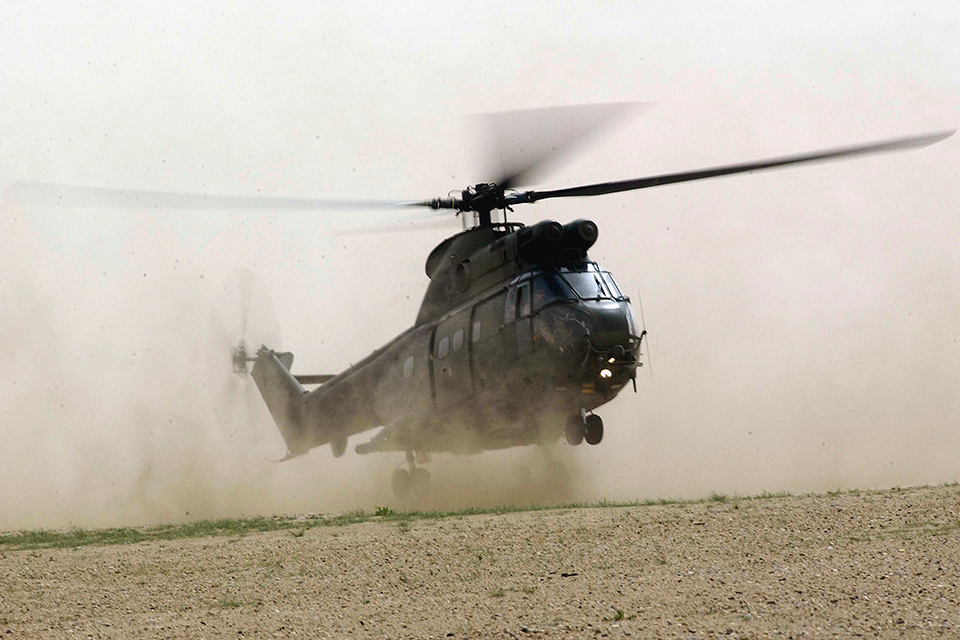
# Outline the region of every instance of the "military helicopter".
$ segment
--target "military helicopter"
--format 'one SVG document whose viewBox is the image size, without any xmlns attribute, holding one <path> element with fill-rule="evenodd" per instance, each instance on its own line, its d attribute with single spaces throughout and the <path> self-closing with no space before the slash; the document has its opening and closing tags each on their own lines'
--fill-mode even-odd
<svg viewBox="0 0 960 640">
<path fill-rule="evenodd" d="M 506 218 L 514 207 L 553 198 L 590 197 L 798 164 L 928 146 L 951 136 L 952 130 L 705 169 L 550 190 L 518 190 L 534 165 L 542 164 L 555 148 L 522 162 L 494 181 L 471 185 L 455 195 L 418 201 L 384 202 L 209 196 L 22 183 L 37 201 L 80 203 L 192 208 L 303 209 L 384 205 L 454 211 L 457 215 L 473 217 L 473 225 L 439 243 L 426 258 L 425 271 L 430 280 L 413 326 L 337 375 L 300 375 L 292 373 L 293 355 L 263 345 L 252 352 L 243 341 L 232 352 L 233 372 L 252 377 L 287 446 L 286 460 L 328 443 L 337 458 L 346 453 L 349 437 L 379 428 L 373 438 L 355 445 L 355 453 L 397 452 L 406 454 L 407 468 L 395 469 L 391 486 L 398 497 L 426 484 L 430 475 L 420 463 L 434 453 L 468 454 L 535 444 L 551 444 L 562 437 L 571 445 L 601 443 L 605 423 L 595 411 L 635 383 L 647 332 L 610 272 L 590 258 L 589 251 L 599 239 L 598 225 L 584 218 L 562 224 L 548 219 L 528 226 Z"/>
</svg>

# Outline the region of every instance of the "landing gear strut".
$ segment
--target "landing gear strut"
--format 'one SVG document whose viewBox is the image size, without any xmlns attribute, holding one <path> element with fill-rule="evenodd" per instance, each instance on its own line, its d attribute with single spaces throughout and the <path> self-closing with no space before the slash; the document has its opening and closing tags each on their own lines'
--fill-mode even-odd
<svg viewBox="0 0 960 640">
<path fill-rule="evenodd" d="M 567 442 L 573 446 L 579 445 L 584 440 L 591 445 L 595 445 L 601 442 L 603 435 L 603 422 L 600 416 L 584 412 L 578 416 L 571 416 L 568 420 L 565 429 L 565 434 Z"/>
<path fill-rule="evenodd" d="M 407 461 L 409 470 L 401 468 L 395 470 L 392 477 L 391 484 L 394 495 L 399 498 L 405 497 L 411 490 L 422 491 L 429 485 L 430 479 L 430 475 L 426 468 L 415 466 L 416 459 L 413 452 L 407 452 Z"/>
</svg>

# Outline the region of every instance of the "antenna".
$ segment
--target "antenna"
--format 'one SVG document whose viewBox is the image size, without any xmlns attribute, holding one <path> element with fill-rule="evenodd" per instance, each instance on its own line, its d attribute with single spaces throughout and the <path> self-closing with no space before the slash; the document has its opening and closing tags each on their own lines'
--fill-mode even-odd
<svg viewBox="0 0 960 640">
<path fill-rule="evenodd" d="M 646 339 L 648 354 L 647 362 L 649 369 L 650 375 L 652 378 L 652 351 L 650 346 L 649 335 L 645 326 L 645 320 L 642 302 L 642 297 L 638 286 L 637 293 L 638 305 L 641 315 L 642 330 L 640 337 L 640 343 L 641 349 L 645 337 Z"/>
</svg>

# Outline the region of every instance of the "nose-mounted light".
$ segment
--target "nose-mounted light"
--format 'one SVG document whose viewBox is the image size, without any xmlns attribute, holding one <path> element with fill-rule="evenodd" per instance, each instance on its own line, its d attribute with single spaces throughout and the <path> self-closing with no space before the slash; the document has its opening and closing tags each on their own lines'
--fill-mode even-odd
<svg viewBox="0 0 960 640">
<path fill-rule="evenodd" d="M 605 368 L 600 371 L 600 377 L 606 379 L 607 379 L 611 378 L 613 374 L 611 370 L 607 368 Z"/>
</svg>

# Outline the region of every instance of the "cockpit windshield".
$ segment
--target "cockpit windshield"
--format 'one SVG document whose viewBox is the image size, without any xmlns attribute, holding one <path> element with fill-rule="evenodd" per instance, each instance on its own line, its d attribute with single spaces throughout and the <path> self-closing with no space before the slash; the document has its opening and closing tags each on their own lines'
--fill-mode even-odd
<svg viewBox="0 0 960 640">
<path fill-rule="evenodd" d="M 540 274 L 534 278 L 533 283 L 534 301 L 533 299 L 534 312 L 548 305 L 558 301 L 563 301 L 576 300 L 577 298 L 573 291 L 558 274 Z"/>
<path fill-rule="evenodd" d="M 561 267 L 559 271 L 562 278 L 576 293 L 582 299 L 594 300 L 599 299 L 614 299 L 619 300 L 624 298 L 610 273 L 598 268 L 596 264 L 591 263 L 583 265 L 583 268 Z"/>
</svg>

